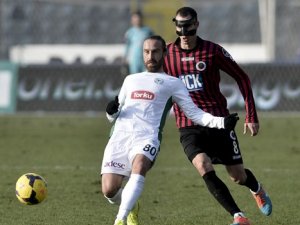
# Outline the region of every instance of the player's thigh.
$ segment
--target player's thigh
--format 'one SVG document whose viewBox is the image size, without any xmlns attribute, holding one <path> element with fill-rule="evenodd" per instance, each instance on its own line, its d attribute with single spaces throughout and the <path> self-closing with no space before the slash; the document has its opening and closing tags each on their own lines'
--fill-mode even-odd
<svg viewBox="0 0 300 225">
<path fill-rule="evenodd" d="M 199 153 L 193 158 L 192 163 L 197 170 L 201 176 L 203 176 L 207 173 L 214 170 L 211 160 L 207 155 L 206 153 Z"/>
<path fill-rule="evenodd" d="M 211 144 L 210 150 L 209 153 L 208 153 L 212 160 L 213 164 L 221 164 L 229 166 L 231 165 L 232 166 L 236 165 L 243 164 L 242 154 L 241 153 L 237 136 L 233 130 L 217 129 L 210 129 L 209 132 L 209 137 Z"/>
<path fill-rule="evenodd" d="M 129 153 L 131 146 L 131 138 L 132 134 L 130 133 L 115 131 L 111 137 L 105 149 L 102 162 L 101 170 L 101 174 L 117 174 L 125 176 L 129 176 L 131 172 L 131 163 L 128 158 Z"/>
<path fill-rule="evenodd" d="M 130 152 L 129 156 L 129 160 L 133 163 L 134 158 L 139 154 L 146 156 L 151 162 L 154 162 L 156 158 L 158 155 L 160 148 L 160 142 L 158 139 L 158 135 L 156 134 L 150 134 L 140 133 L 136 133 L 134 138 L 133 140 L 132 149 Z"/>
<path fill-rule="evenodd" d="M 132 168 L 132 173 L 135 174 L 139 174 L 143 176 L 146 176 L 146 174 L 150 169 L 152 165 L 152 161 L 149 158 L 142 154 L 137 154 L 134 159 L 133 161 Z"/>
<path fill-rule="evenodd" d="M 207 139 L 206 138 L 202 131 L 201 127 L 191 127 L 187 128 L 180 128 L 180 141 L 186 155 L 191 162 L 192 162 L 195 157 L 197 156 L 197 162 L 201 161 L 200 160 L 199 153 L 205 153 L 205 143 Z"/>
</svg>

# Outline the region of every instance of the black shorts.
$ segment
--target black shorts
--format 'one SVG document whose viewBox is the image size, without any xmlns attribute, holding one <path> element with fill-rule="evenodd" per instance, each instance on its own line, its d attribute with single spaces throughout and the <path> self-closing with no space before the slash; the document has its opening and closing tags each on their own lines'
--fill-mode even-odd
<svg viewBox="0 0 300 225">
<path fill-rule="evenodd" d="M 199 153 L 206 153 L 211 159 L 213 164 L 234 165 L 243 163 L 242 157 L 239 146 L 238 140 L 234 130 L 230 130 L 210 128 L 198 126 L 194 126 L 192 127 L 180 128 L 180 141 L 189 160 L 192 161 L 195 156 Z"/>
</svg>

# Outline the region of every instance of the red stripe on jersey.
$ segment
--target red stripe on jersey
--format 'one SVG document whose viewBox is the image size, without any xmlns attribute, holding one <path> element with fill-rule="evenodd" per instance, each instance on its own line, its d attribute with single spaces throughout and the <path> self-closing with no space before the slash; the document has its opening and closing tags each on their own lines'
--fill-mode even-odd
<svg viewBox="0 0 300 225">
<path fill-rule="evenodd" d="M 250 80 L 247 74 L 239 67 L 237 63 L 233 61 L 231 57 L 226 57 L 224 56 L 224 52 L 222 52 L 222 48 L 220 48 L 218 53 L 221 57 L 218 57 L 220 66 L 221 69 L 228 74 L 233 78 L 234 78 L 237 83 L 241 93 L 245 101 L 246 117 L 246 122 L 258 122 L 258 119 L 252 89 Z"/>
<path fill-rule="evenodd" d="M 198 38 L 198 42 L 196 48 L 187 51 L 179 48 L 179 39 L 177 39 L 175 43 L 172 43 L 167 46 L 168 50 L 168 55 L 165 59 L 166 68 L 165 72 L 175 77 L 182 78 L 195 104 L 203 110 L 217 116 L 225 116 L 229 114 L 227 107 L 227 103 L 226 99 L 221 92 L 219 87 L 220 79 L 220 70 L 222 70 L 235 79 L 245 99 L 247 116 L 245 120 L 252 122 L 258 122 L 253 96 L 248 76 L 244 72 L 232 59 L 229 54 L 225 54 L 221 47 L 215 43 Z M 195 124 L 192 121 L 186 118 L 182 110 L 174 103 L 174 109 L 177 126 L 182 127 L 191 126 Z"/>
<path fill-rule="evenodd" d="M 227 113 L 223 108 L 227 108 L 227 102 L 225 107 L 220 107 L 226 100 L 221 97 L 219 85 L 220 81 L 220 73 L 215 66 L 216 64 L 216 53 L 215 55 L 216 49 L 216 45 L 211 42 L 207 42 L 208 47 L 209 51 L 208 52 L 209 54 L 208 59 L 211 57 L 212 59 L 207 61 L 209 62 L 209 67 L 210 69 L 209 74 L 215 75 L 210 77 L 212 78 L 206 79 L 208 87 L 207 93 L 208 91 L 208 96 L 210 99 L 209 101 L 213 103 L 217 106 L 215 107 L 211 107 L 211 109 L 212 110 L 208 111 L 214 115 L 223 115 Z M 214 96 L 218 96 L 217 98 Z"/>
</svg>

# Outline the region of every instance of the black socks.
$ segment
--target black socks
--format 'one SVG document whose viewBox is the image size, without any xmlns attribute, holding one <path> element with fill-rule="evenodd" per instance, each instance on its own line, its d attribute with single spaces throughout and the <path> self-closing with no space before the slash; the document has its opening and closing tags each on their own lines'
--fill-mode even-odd
<svg viewBox="0 0 300 225">
<path fill-rule="evenodd" d="M 215 171 L 210 171 L 203 176 L 203 178 L 208 188 L 208 189 L 218 202 L 233 216 L 236 213 L 241 211 L 236 204 L 226 185 L 217 177 Z"/>
<path fill-rule="evenodd" d="M 244 184 L 240 184 L 243 185 L 249 188 L 251 191 L 256 192 L 257 192 L 259 188 L 259 184 L 252 172 L 248 169 L 245 169 L 246 175 L 247 173 L 247 178 Z"/>
</svg>

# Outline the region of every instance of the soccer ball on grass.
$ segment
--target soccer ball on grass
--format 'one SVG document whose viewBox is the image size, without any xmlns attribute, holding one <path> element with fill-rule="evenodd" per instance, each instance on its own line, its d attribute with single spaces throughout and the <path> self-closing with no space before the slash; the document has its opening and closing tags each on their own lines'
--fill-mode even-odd
<svg viewBox="0 0 300 225">
<path fill-rule="evenodd" d="M 41 202 L 46 198 L 47 194 L 47 184 L 44 178 L 39 175 L 35 173 L 26 173 L 19 178 L 16 183 L 16 196 L 21 203 L 28 205 L 32 205 L 37 204 Z"/>
</svg>

